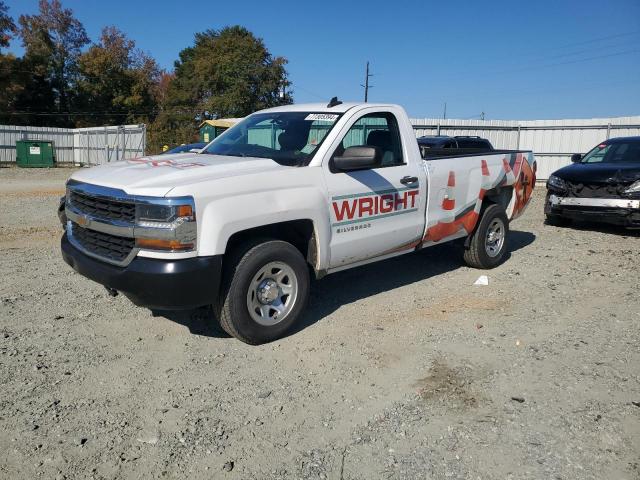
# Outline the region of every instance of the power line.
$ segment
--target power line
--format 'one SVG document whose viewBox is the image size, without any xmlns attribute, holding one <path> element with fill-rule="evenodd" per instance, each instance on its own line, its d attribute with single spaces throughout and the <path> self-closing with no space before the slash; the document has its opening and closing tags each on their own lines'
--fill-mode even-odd
<svg viewBox="0 0 640 480">
<path fill-rule="evenodd" d="M 325 100 L 329 97 L 327 96 L 320 95 L 314 92 L 302 87 L 301 88 L 299 84 L 293 84 L 293 89 L 294 93 L 297 90 L 301 90 L 306 93 L 315 97 L 322 100 Z"/>
<path fill-rule="evenodd" d="M 553 47 L 554 50 L 575 46 L 578 46 L 587 44 L 594 43 L 604 40 L 629 36 L 640 34 L 640 30 L 636 30 L 602 37 L 598 37 L 583 41 L 566 44 Z"/>
</svg>

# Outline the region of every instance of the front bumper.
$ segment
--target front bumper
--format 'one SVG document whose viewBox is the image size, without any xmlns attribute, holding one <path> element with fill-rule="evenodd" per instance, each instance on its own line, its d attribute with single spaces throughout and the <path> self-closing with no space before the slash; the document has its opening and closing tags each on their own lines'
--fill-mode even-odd
<svg viewBox="0 0 640 480">
<path fill-rule="evenodd" d="M 222 266 L 222 255 L 174 260 L 167 260 L 136 257 L 125 267 L 118 267 L 87 256 L 70 243 L 65 232 L 61 240 L 61 248 L 63 259 L 78 273 L 108 288 L 117 290 L 129 298 L 134 304 L 156 310 L 180 310 L 194 308 L 215 303 L 219 290 Z"/>
<path fill-rule="evenodd" d="M 550 215 L 554 215 L 566 218 L 606 223 L 629 227 L 640 227 L 640 200 L 617 198 L 591 198 L 563 197 L 557 194 L 548 192 L 545 204 L 545 214 Z"/>
</svg>

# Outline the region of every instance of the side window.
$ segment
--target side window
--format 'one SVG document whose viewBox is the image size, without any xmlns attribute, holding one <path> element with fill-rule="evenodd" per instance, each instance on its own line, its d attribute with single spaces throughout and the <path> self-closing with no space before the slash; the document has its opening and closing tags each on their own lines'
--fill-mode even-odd
<svg viewBox="0 0 640 480">
<path fill-rule="evenodd" d="M 366 115 L 355 122 L 343 138 L 343 140 L 334 153 L 334 156 L 339 156 L 348 148 L 354 146 L 372 146 L 377 147 L 381 150 L 382 158 L 381 167 L 386 167 L 403 165 L 404 163 L 400 133 L 397 121 L 394 115 L 388 112 L 380 112 Z"/>
</svg>

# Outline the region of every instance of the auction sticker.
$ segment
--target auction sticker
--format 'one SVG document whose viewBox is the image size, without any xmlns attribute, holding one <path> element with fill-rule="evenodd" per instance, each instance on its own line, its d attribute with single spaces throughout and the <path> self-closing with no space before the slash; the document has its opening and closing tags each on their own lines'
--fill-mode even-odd
<svg viewBox="0 0 640 480">
<path fill-rule="evenodd" d="M 310 121 L 320 121 L 335 122 L 339 115 L 335 114 L 334 114 L 312 113 L 314 114 L 309 114 L 305 119 L 305 120 Z"/>
</svg>

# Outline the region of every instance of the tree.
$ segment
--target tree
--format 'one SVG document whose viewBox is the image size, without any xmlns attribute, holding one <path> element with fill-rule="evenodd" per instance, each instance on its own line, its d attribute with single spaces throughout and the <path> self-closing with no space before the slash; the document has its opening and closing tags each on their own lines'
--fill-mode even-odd
<svg viewBox="0 0 640 480">
<path fill-rule="evenodd" d="M 82 49 L 89 41 L 85 29 L 70 9 L 64 9 L 59 0 L 39 0 L 39 15 L 21 15 L 19 19 L 20 29 L 19 31 L 25 51 L 22 61 L 22 69 L 31 73 L 30 78 L 18 102 L 21 108 L 32 111 L 48 111 L 62 114 L 70 111 L 74 104 L 77 75 L 77 61 Z M 67 125 L 72 123 L 71 118 L 60 115 L 52 120 L 45 120 L 49 124 Z"/>
<path fill-rule="evenodd" d="M 150 145 L 157 148 L 162 143 L 176 144 L 196 139 L 196 119 L 202 119 L 207 116 L 222 117 L 242 117 L 257 110 L 291 102 L 290 96 L 282 93 L 289 84 L 285 67 L 288 61 L 282 57 L 273 57 L 262 41 L 245 28 L 233 25 L 219 30 L 209 30 L 195 35 L 194 45 L 181 51 L 175 66 L 175 76 L 168 87 L 166 99 L 156 122 L 152 127 L 153 132 Z"/>
<path fill-rule="evenodd" d="M 81 121 L 87 125 L 149 122 L 155 115 L 161 73 L 156 61 L 135 47 L 135 42 L 127 38 L 125 34 L 115 27 L 107 27 L 103 29 L 99 43 L 93 45 L 79 57 L 79 65 L 80 79 L 78 84 L 80 97 L 82 101 L 81 108 L 90 114 Z"/>
<path fill-rule="evenodd" d="M 13 115 L 7 115 L 13 108 L 16 98 L 21 91 L 23 82 L 22 76 L 19 70 L 19 62 L 13 55 L 1 53 L 1 49 L 8 47 L 11 39 L 17 30 L 14 22 L 12 18 L 8 13 L 8 7 L 0 0 L 0 123 L 11 123 Z"/>
<path fill-rule="evenodd" d="M 8 8 L 3 1 L 0 1 L 0 48 L 5 48 L 9 46 L 10 41 L 12 37 L 16 32 L 16 28 L 15 24 L 13 20 L 8 14 Z"/>
</svg>

